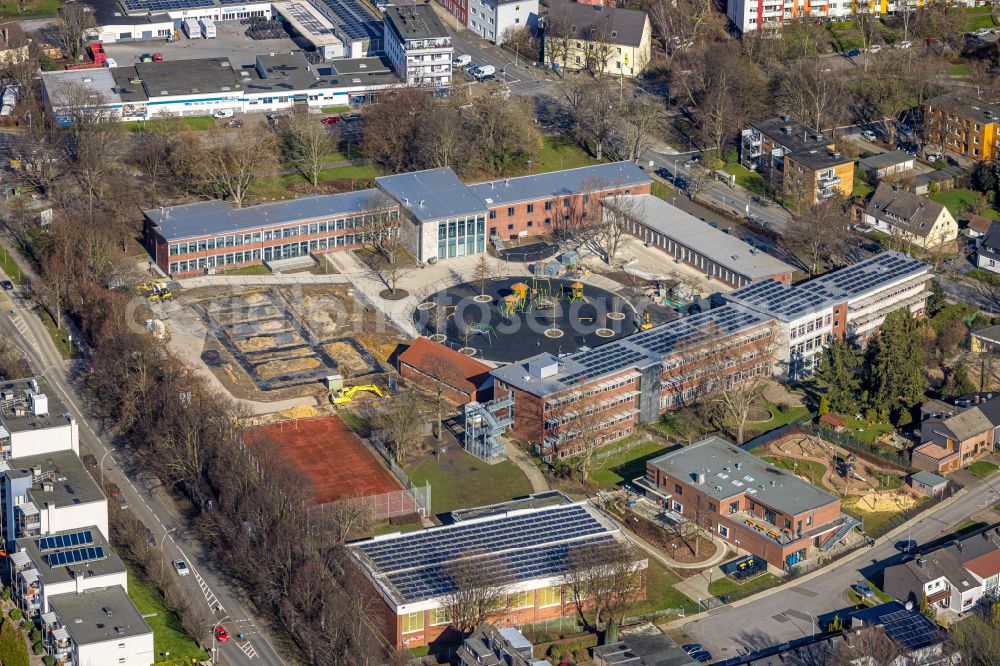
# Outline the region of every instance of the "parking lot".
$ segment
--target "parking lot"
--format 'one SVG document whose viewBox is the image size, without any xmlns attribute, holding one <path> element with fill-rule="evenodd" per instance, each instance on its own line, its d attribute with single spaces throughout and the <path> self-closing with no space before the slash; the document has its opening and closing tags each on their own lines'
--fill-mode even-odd
<svg viewBox="0 0 1000 666">
<path fill-rule="evenodd" d="M 110 44 L 103 45 L 107 55 L 115 60 L 119 66 L 128 66 L 139 62 L 142 54 L 149 53 L 161 53 L 166 61 L 218 57 L 229 57 L 234 66 L 252 65 L 256 55 L 271 53 L 286 53 L 296 50 L 305 50 L 289 37 L 280 39 L 254 40 L 243 34 L 249 26 L 234 22 L 216 22 L 217 37 L 213 39 L 189 39 L 180 31 L 180 40 L 170 43 L 156 40 Z"/>
</svg>

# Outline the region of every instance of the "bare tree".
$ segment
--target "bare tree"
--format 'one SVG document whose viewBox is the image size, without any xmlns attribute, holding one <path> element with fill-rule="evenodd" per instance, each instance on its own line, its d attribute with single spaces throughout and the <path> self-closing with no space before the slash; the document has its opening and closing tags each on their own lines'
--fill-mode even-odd
<svg viewBox="0 0 1000 666">
<path fill-rule="evenodd" d="M 618 92 L 608 83 L 600 80 L 582 84 L 582 95 L 578 109 L 579 116 L 577 122 L 583 143 L 591 150 L 597 160 L 603 159 L 605 147 L 613 137 L 620 121 L 618 98 Z"/>
<path fill-rule="evenodd" d="M 565 581 L 581 619 L 585 624 L 590 625 L 589 617 L 593 617 L 593 628 L 598 631 L 605 631 L 605 643 L 615 642 L 618 628 L 628 608 L 641 598 L 642 592 L 641 566 L 642 559 L 638 551 L 629 541 L 623 539 L 598 544 L 586 543 L 570 547 L 568 554 L 568 565 Z"/>
<path fill-rule="evenodd" d="M 73 2 L 64 4 L 59 11 L 59 16 L 51 33 L 53 39 L 67 59 L 76 60 L 85 53 L 87 32 L 96 27 L 94 16 L 89 7 L 81 3 Z"/>
<path fill-rule="evenodd" d="M 667 64 L 671 63 L 675 54 L 688 50 L 704 40 L 714 37 L 722 37 L 726 35 L 725 16 L 716 9 L 712 0 L 656 0 L 648 9 L 651 22 L 663 43 Z"/>
<path fill-rule="evenodd" d="M 472 282 L 477 286 L 477 290 L 481 296 L 485 295 L 486 286 L 499 274 L 498 267 L 493 264 L 487 254 L 480 254 L 473 268 L 471 276 Z"/>
<path fill-rule="evenodd" d="M 396 203 L 379 191 L 373 191 L 364 206 L 362 212 L 363 226 L 359 235 L 364 249 L 359 253 L 361 260 L 375 278 L 384 283 L 391 295 L 395 295 L 399 281 L 411 270 L 410 255 L 400 234 L 399 209 Z"/>
<path fill-rule="evenodd" d="M 205 149 L 201 150 L 201 158 L 198 163 L 198 170 L 202 181 L 209 190 L 224 198 L 228 197 L 239 208 L 245 204 L 251 189 L 262 177 L 275 169 L 277 159 L 272 136 L 249 128 L 240 130 L 235 138 L 222 137 Z"/>
<path fill-rule="evenodd" d="M 426 375 L 430 381 L 423 384 L 424 388 L 429 392 L 435 407 L 436 426 L 436 440 L 443 441 L 443 417 L 445 409 L 450 405 L 449 391 L 453 391 L 455 386 L 460 386 L 465 382 L 466 378 L 458 367 L 452 362 L 441 356 L 433 356 L 427 359 L 425 367 Z"/>
<path fill-rule="evenodd" d="M 372 438 L 379 442 L 390 451 L 397 462 L 401 463 L 420 441 L 423 433 L 424 419 L 415 396 L 411 392 L 401 391 L 387 401 L 366 403 L 365 414 L 372 429 Z"/>
<path fill-rule="evenodd" d="M 620 192 L 615 192 L 602 201 L 603 206 L 594 217 L 594 222 L 588 235 L 590 246 L 596 251 L 603 256 L 606 263 L 610 264 L 618 253 L 623 238 L 627 233 L 633 219 L 637 213 L 637 200 L 631 196 Z"/>
<path fill-rule="evenodd" d="M 895 121 L 901 112 L 909 108 L 914 104 L 913 91 L 906 78 L 899 75 L 900 71 L 906 71 L 905 56 L 894 50 L 890 53 L 882 53 L 878 59 L 866 58 L 866 62 L 873 60 L 870 68 L 866 66 L 866 73 L 858 83 L 858 92 L 871 117 L 876 120 L 889 119 L 885 124 L 890 145 L 894 143 L 896 127 Z"/>
<path fill-rule="evenodd" d="M 337 501 L 317 507 L 311 514 L 310 527 L 310 532 L 319 539 L 332 538 L 334 544 L 341 545 L 354 535 L 361 535 L 368 532 L 377 519 L 374 503 L 367 497 L 348 497 Z"/>
<path fill-rule="evenodd" d="M 319 176 L 325 162 L 335 150 L 338 143 L 330 126 L 317 122 L 306 113 L 297 113 L 287 118 L 279 128 L 282 150 L 287 163 L 302 173 L 314 186 L 318 185 Z"/>
<path fill-rule="evenodd" d="M 8 380 L 21 378 L 29 376 L 31 372 L 31 368 L 26 355 L 10 338 L 3 334 L 0 334 L 0 377 L 4 380 Z"/>
<path fill-rule="evenodd" d="M 565 68 L 568 62 L 569 52 L 573 38 L 568 23 L 561 17 L 550 13 L 544 20 L 543 47 L 544 61 L 546 65 L 552 66 Z"/>
<path fill-rule="evenodd" d="M 648 94 L 638 94 L 625 102 L 621 110 L 622 123 L 618 126 L 628 150 L 628 158 L 637 162 L 643 154 L 652 148 L 653 137 L 662 135 L 667 119 L 665 105 L 660 99 Z"/>
<path fill-rule="evenodd" d="M 459 101 L 454 99 L 440 104 L 435 104 L 436 108 L 417 129 L 417 139 L 419 150 L 429 158 L 433 167 L 454 167 L 456 162 L 464 164 L 468 159 L 468 143 Z"/>
<path fill-rule="evenodd" d="M 452 591 L 446 596 L 444 604 L 451 622 L 457 629 L 467 634 L 480 624 L 488 620 L 497 618 L 507 613 L 509 606 L 509 585 L 512 575 L 503 561 L 495 555 L 470 549 L 463 552 L 459 558 L 448 564 L 444 573 L 451 583 Z"/>
<path fill-rule="evenodd" d="M 819 272 L 821 262 L 832 262 L 839 257 L 848 234 L 849 219 L 846 210 L 849 203 L 841 196 L 835 196 L 811 206 L 802 208 L 793 215 L 789 223 L 789 231 L 784 237 L 785 243 L 790 249 L 806 258 L 805 268 L 811 276 Z"/>
<path fill-rule="evenodd" d="M 894 666 L 902 660 L 907 662 L 907 652 L 901 645 L 886 634 L 883 628 L 874 626 L 862 628 L 845 634 L 845 640 L 839 643 L 837 653 L 841 664 L 864 664 L 868 666 Z"/>
<path fill-rule="evenodd" d="M 778 92 L 778 99 L 780 107 L 783 111 L 803 121 L 808 125 L 821 131 L 828 127 L 836 127 L 847 111 L 847 103 L 846 91 L 840 78 L 830 75 L 827 62 L 819 57 L 794 61 L 783 74 L 780 80 Z"/>
<path fill-rule="evenodd" d="M 612 26 L 609 14 L 597 19 L 589 28 L 585 36 L 586 58 L 586 64 L 591 73 L 601 79 L 606 74 L 614 56 L 619 51 L 612 36 Z M 618 61 L 620 70 L 624 65 L 623 61 Z"/>
<path fill-rule="evenodd" d="M 868 4 L 859 4 L 855 6 L 852 17 L 862 41 L 863 51 L 865 52 L 864 61 L 864 72 L 868 71 L 870 62 L 873 58 L 873 54 L 869 50 L 879 37 L 881 25 L 878 14 Z"/>
</svg>

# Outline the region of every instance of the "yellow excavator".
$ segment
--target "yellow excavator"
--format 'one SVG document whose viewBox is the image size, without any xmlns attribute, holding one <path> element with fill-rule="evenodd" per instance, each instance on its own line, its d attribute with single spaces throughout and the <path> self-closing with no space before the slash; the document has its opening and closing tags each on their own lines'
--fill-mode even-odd
<svg viewBox="0 0 1000 666">
<path fill-rule="evenodd" d="M 351 402 L 356 392 L 363 391 L 373 393 L 382 398 L 388 397 L 386 393 L 376 385 L 359 385 L 341 389 L 330 397 L 334 405 L 339 405 Z"/>
<path fill-rule="evenodd" d="M 652 328 L 653 324 L 651 321 L 648 311 L 643 313 L 643 320 L 640 326 L 640 330 L 648 330 Z"/>
</svg>

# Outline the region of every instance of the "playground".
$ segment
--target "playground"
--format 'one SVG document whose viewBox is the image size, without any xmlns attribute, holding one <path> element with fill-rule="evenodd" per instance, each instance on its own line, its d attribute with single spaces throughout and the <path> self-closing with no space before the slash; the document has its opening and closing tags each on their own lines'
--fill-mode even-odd
<svg viewBox="0 0 1000 666">
<path fill-rule="evenodd" d="M 576 281 L 536 276 L 483 281 L 479 283 L 463 283 L 435 293 L 418 305 L 414 312 L 414 322 L 418 330 L 433 340 L 445 343 L 469 355 L 501 362 L 515 361 L 530 355 L 546 352 L 558 355 L 577 351 L 583 347 L 593 348 L 630 334 L 649 323 L 639 320 L 633 308 L 624 298 L 606 290 Z"/>
</svg>

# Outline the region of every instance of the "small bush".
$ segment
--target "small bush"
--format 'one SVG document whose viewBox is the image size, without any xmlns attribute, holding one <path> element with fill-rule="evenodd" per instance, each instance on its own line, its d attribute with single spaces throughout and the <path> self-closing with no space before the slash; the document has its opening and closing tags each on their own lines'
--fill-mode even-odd
<svg viewBox="0 0 1000 666">
<path fill-rule="evenodd" d="M 46 655 L 42 657 L 43 663 L 47 666 L 55 666 L 55 658 L 50 655 Z"/>
<path fill-rule="evenodd" d="M 10 611 L 9 616 L 11 619 L 17 622 L 21 621 L 23 617 L 23 613 L 20 609 L 15 607 Z"/>
<path fill-rule="evenodd" d="M 4 588 L 2 594 L 0 597 L 4 601 L 10 601 L 11 597 L 11 590 L 9 586 Z"/>
<path fill-rule="evenodd" d="M 787 402 L 780 402 L 777 406 L 778 411 L 783 414 L 788 412 L 791 407 Z"/>
<path fill-rule="evenodd" d="M 37 655 L 41 655 L 44 651 L 44 647 L 41 641 L 33 642 L 32 648 L 33 654 Z"/>
<path fill-rule="evenodd" d="M 32 627 L 30 634 L 30 639 L 32 643 L 36 643 L 41 641 L 43 636 L 41 629 L 37 627 Z"/>
</svg>

